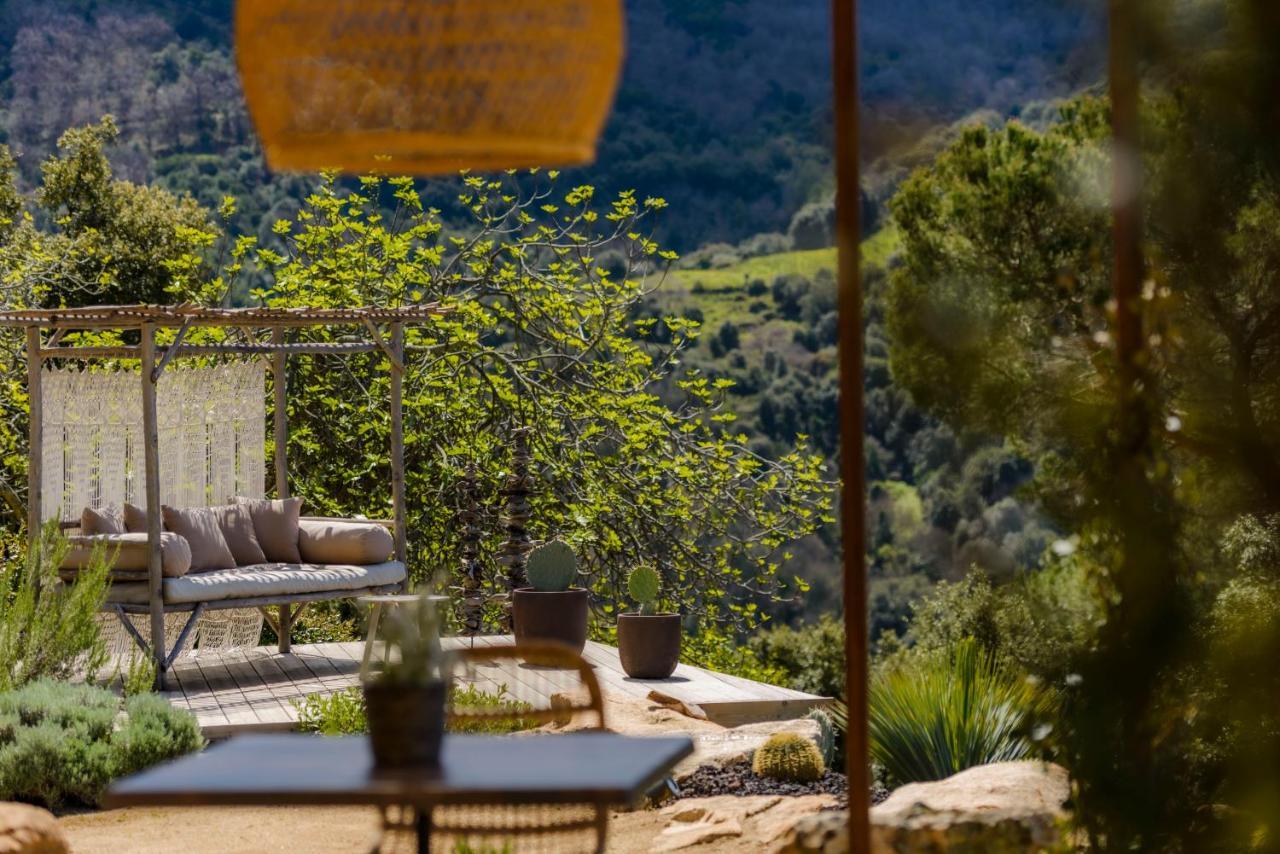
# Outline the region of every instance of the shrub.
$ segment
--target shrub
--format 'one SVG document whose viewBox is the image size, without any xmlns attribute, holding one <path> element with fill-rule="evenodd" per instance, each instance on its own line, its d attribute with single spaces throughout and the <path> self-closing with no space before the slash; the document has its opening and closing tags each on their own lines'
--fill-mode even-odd
<svg viewBox="0 0 1280 854">
<path fill-rule="evenodd" d="M 871 683 L 868 723 L 871 755 L 896 784 L 945 778 L 972 766 L 1031 757 L 1035 749 L 1029 734 L 1033 725 L 1052 714 L 1054 698 L 1032 681 L 1010 673 L 971 638 L 966 638 L 948 655 L 918 657 L 876 674 Z"/>
<path fill-rule="evenodd" d="M 360 688 L 351 688 L 331 694 L 313 694 L 293 703 L 298 712 L 298 726 L 301 731 L 329 735 L 357 734 L 367 732 L 368 726 L 363 695 Z"/>
<path fill-rule="evenodd" d="M 794 689 L 830 697 L 843 696 L 845 687 L 844 645 L 845 637 L 843 623 L 829 615 L 825 615 L 815 622 L 797 627 L 781 626 L 757 633 L 748 643 L 750 650 L 766 665 L 780 670 L 786 674 L 786 685 Z"/>
<path fill-rule="evenodd" d="M 88 685 L 38 681 L 18 690 L 0 693 L 0 799 L 31 802 L 54 808 L 70 803 L 95 806 L 110 780 L 203 747 L 203 740 L 195 720 L 189 713 L 172 708 L 161 696 L 150 694 L 130 698 L 123 703 L 109 691 Z"/>
<path fill-rule="evenodd" d="M 0 691 L 17 688 L 41 678 L 68 679 L 78 674 L 94 674 L 106 663 L 107 655 L 99 630 L 97 617 L 106 594 L 108 565 L 105 552 L 99 552 L 78 575 L 76 584 L 63 584 L 56 571 L 68 549 L 55 521 L 44 527 L 33 549 L 11 542 L 0 570 Z"/>
<path fill-rule="evenodd" d="M 299 714 L 298 722 L 300 731 L 329 735 L 343 735 L 364 733 L 369 731 L 363 694 L 360 688 L 354 687 L 330 695 L 314 694 L 293 703 Z M 505 734 L 533 729 L 540 725 L 538 721 L 519 717 L 520 713 L 533 709 L 529 704 L 510 697 L 504 684 L 498 692 L 489 692 L 470 686 L 455 687 L 450 698 L 451 708 L 477 712 L 501 713 L 510 714 L 511 718 L 488 721 L 451 721 L 447 727 L 448 731 L 462 733 Z"/>
<path fill-rule="evenodd" d="M 753 773 L 759 776 L 791 782 L 808 782 L 820 779 L 826 770 L 822 755 L 817 746 L 807 738 L 794 733 L 780 732 L 773 735 L 755 752 L 752 765 Z"/>
</svg>

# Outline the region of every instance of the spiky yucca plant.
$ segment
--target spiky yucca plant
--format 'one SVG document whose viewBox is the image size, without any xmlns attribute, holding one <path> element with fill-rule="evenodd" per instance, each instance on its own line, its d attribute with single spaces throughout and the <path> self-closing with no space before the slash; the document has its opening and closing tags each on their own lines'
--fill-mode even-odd
<svg viewBox="0 0 1280 854">
<path fill-rule="evenodd" d="M 1024 678 L 1010 672 L 982 651 L 971 637 L 960 642 L 949 657 L 936 657 L 909 664 L 875 677 L 870 688 L 868 725 L 872 759 L 884 767 L 895 784 L 941 779 L 976 765 L 1030 758 L 1035 747 L 1028 734 L 1032 727 L 1050 717 L 1055 701 L 1051 694 Z"/>
</svg>

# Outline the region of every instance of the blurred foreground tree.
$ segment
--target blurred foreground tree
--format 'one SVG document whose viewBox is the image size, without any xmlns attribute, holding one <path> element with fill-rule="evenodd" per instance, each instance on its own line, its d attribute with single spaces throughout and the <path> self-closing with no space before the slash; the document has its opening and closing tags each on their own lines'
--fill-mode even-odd
<svg viewBox="0 0 1280 854">
<path fill-rule="evenodd" d="M 1087 97 L 1064 105 L 1061 122 L 1041 133 L 1017 125 L 968 131 L 934 163 L 907 181 L 892 205 L 905 250 L 888 299 L 892 370 L 920 403 L 963 426 L 1007 435 L 1037 460 L 1036 492 L 1088 563 L 1105 616 L 1095 638 L 1071 662 L 1071 687 L 1054 741 L 1077 782 L 1078 818 L 1094 845 L 1105 850 L 1269 850 L 1280 844 L 1280 716 L 1274 704 L 1275 677 L 1259 671 L 1255 651 L 1274 646 L 1262 627 L 1280 622 L 1274 588 L 1223 553 L 1237 526 L 1280 510 L 1280 187 L 1276 171 L 1274 93 L 1280 78 L 1280 17 L 1268 2 L 1238 1 L 1192 4 L 1141 3 L 1147 53 L 1141 158 L 1147 270 L 1138 307 L 1144 334 L 1135 362 L 1138 382 L 1130 393 L 1117 357 L 1107 190 L 1112 163 L 1106 102 Z M 1245 629 L 1235 633 L 1223 627 L 1223 608 L 1240 608 Z M 1276 530 L 1257 523 L 1263 542 Z"/>
</svg>

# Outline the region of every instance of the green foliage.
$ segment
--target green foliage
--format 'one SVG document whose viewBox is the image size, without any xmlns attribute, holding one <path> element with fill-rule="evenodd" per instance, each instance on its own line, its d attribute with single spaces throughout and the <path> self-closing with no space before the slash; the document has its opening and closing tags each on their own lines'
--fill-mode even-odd
<svg viewBox="0 0 1280 854">
<path fill-rule="evenodd" d="M 126 698 L 151 692 L 154 688 L 156 672 L 154 662 L 149 655 L 134 651 L 130 654 L 127 665 L 123 671 L 117 669 L 117 675 L 120 680 L 121 693 Z"/>
<path fill-rule="evenodd" d="M 541 724 L 537 720 L 520 717 L 521 713 L 531 710 L 532 706 L 509 696 L 505 684 L 496 692 L 485 691 L 472 685 L 455 685 L 451 692 L 449 705 L 452 709 L 505 715 L 507 717 L 490 720 L 452 720 L 446 723 L 449 732 L 473 734 L 507 734 L 535 729 Z M 359 688 L 350 688 L 330 694 L 313 694 L 292 703 L 298 711 L 299 731 L 330 735 L 360 734 L 369 731 L 363 694 Z"/>
<path fill-rule="evenodd" d="M 940 779 L 977 765 L 1031 757 L 1036 750 L 1030 736 L 1033 727 L 1049 716 L 1053 707 L 1052 696 L 1032 682 L 1005 669 L 973 639 L 964 639 L 948 654 L 923 657 L 875 675 L 870 689 L 868 725 L 872 760 L 884 767 L 895 784 Z"/>
<path fill-rule="evenodd" d="M 784 684 L 794 689 L 829 697 L 843 697 L 845 690 L 845 635 L 843 623 L 833 616 L 826 615 L 813 622 L 795 627 L 779 626 L 754 633 L 747 643 L 748 648 L 766 667 L 775 668 L 786 674 Z"/>
<path fill-rule="evenodd" d="M 547 592 L 565 591 L 570 588 L 577 575 L 577 556 L 572 546 L 562 541 L 554 540 L 543 544 L 535 548 L 528 556 L 526 574 L 535 590 Z"/>
<path fill-rule="evenodd" d="M 472 685 L 455 686 L 450 696 L 450 705 L 452 709 L 501 715 L 506 716 L 495 720 L 455 720 L 448 723 L 447 727 L 450 732 L 473 734 L 507 734 L 531 730 L 541 725 L 538 720 L 519 717 L 521 713 L 531 711 L 533 707 L 529 704 L 509 696 L 505 685 L 501 685 L 497 693 L 479 689 Z"/>
<path fill-rule="evenodd" d="M 0 693 L 0 799 L 30 801 L 53 809 L 68 803 L 95 806 L 111 780 L 201 748 L 204 743 L 193 715 L 173 708 L 162 697 L 152 694 L 128 698 L 123 703 L 109 691 L 84 684 L 38 681 L 19 689 Z"/>
<path fill-rule="evenodd" d="M 368 727 L 365 704 L 362 691 L 358 688 L 350 688 L 330 694 L 310 694 L 300 700 L 292 700 L 293 704 L 298 713 L 298 727 L 300 731 L 330 736 L 367 733 Z"/>
<path fill-rule="evenodd" d="M 68 549 L 55 521 L 43 528 L 32 549 L 24 543 L 9 541 L 0 574 L 0 650 L 0 691 L 12 689 L 42 678 L 67 679 L 87 673 L 96 674 L 106 661 L 107 654 L 100 636 L 97 617 L 106 596 L 108 561 L 104 552 L 95 553 L 88 566 L 79 571 L 75 584 L 63 584 L 57 569 Z"/>
<path fill-rule="evenodd" d="M 419 591 L 420 595 L 411 602 L 403 602 L 384 615 L 383 634 L 388 649 L 397 653 L 384 660 L 381 671 L 371 678 L 378 683 L 412 687 L 423 686 L 450 679 L 450 663 L 440 644 L 441 619 L 435 602 L 430 601 L 425 591 Z"/>
<path fill-rule="evenodd" d="M 640 614 L 647 614 L 652 613 L 661 590 L 661 579 L 657 571 L 649 566 L 640 566 L 632 570 L 628 577 L 627 584 L 629 596 L 638 604 Z"/>
<path fill-rule="evenodd" d="M 795 733 L 781 732 L 773 735 L 754 752 L 751 771 L 758 776 L 790 782 L 809 782 L 819 780 L 824 774 L 826 769 L 820 749 L 809 739 Z"/>
</svg>

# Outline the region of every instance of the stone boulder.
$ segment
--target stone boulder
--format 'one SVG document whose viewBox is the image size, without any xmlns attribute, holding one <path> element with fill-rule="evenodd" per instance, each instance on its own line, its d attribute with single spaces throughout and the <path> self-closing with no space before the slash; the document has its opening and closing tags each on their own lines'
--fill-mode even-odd
<svg viewBox="0 0 1280 854">
<path fill-rule="evenodd" d="M 811 795 L 796 797 L 769 795 L 742 796 L 724 795 L 715 797 L 682 799 L 664 808 L 661 814 L 666 821 L 665 827 L 654 842 L 651 850 L 655 852 L 678 851 L 718 840 L 740 837 L 754 846 L 771 844 L 783 835 L 803 817 L 831 807 L 836 800 L 830 795 Z"/>
<path fill-rule="evenodd" d="M 1070 793 L 1067 771 L 1059 766 L 1040 762 L 1005 762 L 972 768 L 940 781 L 904 785 L 871 810 L 873 854 L 900 854 L 926 852 L 933 854 L 1013 854 L 1050 848 L 1062 842 L 1062 826 Z M 784 834 L 775 850 L 780 854 L 847 851 L 847 811 L 839 811 L 803 818 Z"/>
<path fill-rule="evenodd" d="M 67 854 L 70 848 L 55 817 L 48 811 L 31 805 L 4 802 L 0 804 L 0 854 Z"/>
</svg>

